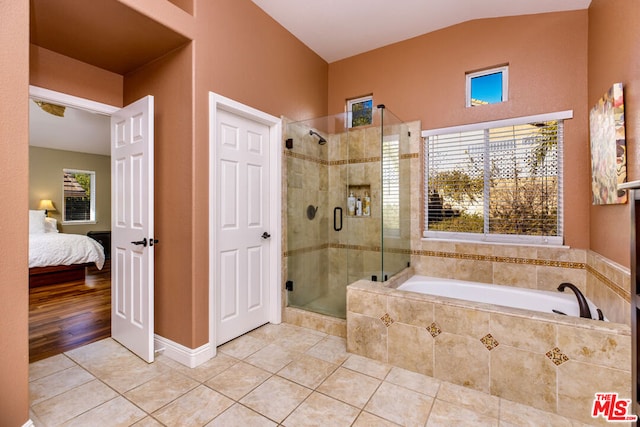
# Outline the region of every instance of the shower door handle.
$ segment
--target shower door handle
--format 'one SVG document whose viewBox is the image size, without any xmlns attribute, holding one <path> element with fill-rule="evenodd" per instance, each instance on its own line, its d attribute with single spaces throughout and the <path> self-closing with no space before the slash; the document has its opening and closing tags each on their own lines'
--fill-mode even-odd
<svg viewBox="0 0 640 427">
<path fill-rule="evenodd" d="M 340 207 L 335 207 L 334 210 L 333 226 L 335 231 L 339 231 L 341 230 L 343 225 L 342 214 L 342 208 Z M 338 228 L 337 221 L 339 215 L 340 223 L 339 227 Z"/>
</svg>

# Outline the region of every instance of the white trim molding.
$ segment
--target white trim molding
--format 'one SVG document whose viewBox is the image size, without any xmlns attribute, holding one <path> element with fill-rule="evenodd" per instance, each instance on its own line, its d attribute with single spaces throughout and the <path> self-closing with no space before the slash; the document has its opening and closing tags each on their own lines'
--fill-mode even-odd
<svg viewBox="0 0 640 427">
<path fill-rule="evenodd" d="M 210 343 L 208 343 L 195 349 L 189 348 L 159 335 L 155 334 L 154 337 L 154 347 L 156 353 L 160 353 L 169 358 L 177 362 L 190 368 L 194 368 L 202 364 L 211 358 L 211 352 Z"/>
<path fill-rule="evenodd" d="M 29 91 L 30 97 L 38 100 L 50 102 L 71 107 L 73 107 L 100 114 L 111 115 L 121 108 L 102 103 L 78 97 L 31 85 L 30 84 Z"/>
</svg>

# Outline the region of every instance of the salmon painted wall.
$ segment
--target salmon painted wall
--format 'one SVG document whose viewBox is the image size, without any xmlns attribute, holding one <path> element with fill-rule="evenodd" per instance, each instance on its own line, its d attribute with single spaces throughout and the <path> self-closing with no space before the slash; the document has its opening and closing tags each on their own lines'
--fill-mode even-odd
<svg viewBox="0 0 640 427">
<path fill-rule="evenodd" d="M 29 420 L 28 361 L 28 206 L 28 135 L 29 1 L 1 1 L 0 6 L 0 82 L 0 160 L 0 192 L 3 198 L 3 208 L 0 214 L 0 426 L 22 426 Z"/>
<path fill-rule="evenodd" d="M 128 104 L 149 94 L 154 96 L 155 121 L 154 162 L 155 192 L 154 196 L 155 218 L 155 236 L 160 242 L 155 247 L 155 333 L 186 346 L 196 346 L 195 331 L 207 325 L 194 321 L 193 314 L 197 311 L 194 306 L 197 302 L 193 277 L 193 234 L 193 202 L 195 193 L 202 191 L 197 183 L 193 183 L 193 148 L 192 95 L 193 91 L 192 74 L 192 46 L 186 46 L 126 76 L 124 86 L 124 103 Z"/>
<path fill-rule="evenodd" d="M 208 341 L 208 226 L 209 120 L 208 93 L 212 91 L 277 117 L 285 116 L 294 120 L 327 115 L 328 64 L 277 23 L 249 0 L 219 0 L 215 2 L 200 0 L 196 2 L 197 32 L 198 37 L 195 46 L 195 133 L 193 181 L 198 187 L 194 194 L 193 239 L 193 259 L 196 311 L 192 313 L 195 325 L 193 346 L 200 345 Z"/>
<path fill-rule="evenodd" d="M 123 77 L 120 75 L 31 44 L 30 49 L 30 85 L 40 87 L 118 107 L 123 106 L 122 93 Z"/>
<path fill-rule="evenodd" d="M 576 11 L 470 21 L 336 62 L 329 65 L 329 114 L 344 112 L 345 99 L 373 93 L 374 104 L 382 103 L 403 121 L 421 120 L 423 129 L 429 129 L 573 109 L 574 119 L 565 121 L 565 244 L 579 248 L 589 248 L 589 170 L 587 104 L 587 75 L 588 11 Z M 470 108 L 465 107 L 465 73 L 509 63 L 509 100 L 503 103 Z"/>
<path fill-rule="evenodd" d="M 627 181 L 640 180 L 640 150 L 638 138 L 640 134 L 640 53 L 638 48 L 640 44 L 640 9 L 637 0 L 593 0 L 589 9 L 589 56 L 588 71 L 589 75 L 588 96 L 588 104 L 589 110 L 615 82 L 623 82 L 625 109 L 625 127 L 627 150 Z M 602 206 L 590 205 L 590 223 L 591 249 L 606 257 L 627 267 L 630 265 L 629 203 L 622 205 L 606 205 Z"/>
</svg>

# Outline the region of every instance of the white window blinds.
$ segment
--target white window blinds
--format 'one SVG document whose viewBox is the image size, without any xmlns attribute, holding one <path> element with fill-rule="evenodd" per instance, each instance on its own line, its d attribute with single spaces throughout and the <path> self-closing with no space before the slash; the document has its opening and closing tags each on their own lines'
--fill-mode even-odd
<svg viewBox="0 0 640 427">
<path fill-rule="evenodd" d="M 545 115 L 520 119 L 447 129 L 443 131 L 422 132 L 425 137 L 425 237 L 461 238 L 475 240 L 562 244 L 562 157 L 563 121 L 550 115 Z"/>
<path fill-rule="evenodd" d="M 382 214 L 384 231 L 387 236 L 400 236 L 400 147 L 398 135 L 384 136 L 382 143 L 382 204 L 383 212 Z"/>
</svg>

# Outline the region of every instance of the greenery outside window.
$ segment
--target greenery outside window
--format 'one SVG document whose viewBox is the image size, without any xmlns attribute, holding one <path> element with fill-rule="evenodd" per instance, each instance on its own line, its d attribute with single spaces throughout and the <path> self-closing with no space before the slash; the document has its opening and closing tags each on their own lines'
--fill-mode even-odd
<svg viewBox="0 0 640 427">
<path fill-rule="evenodd" d="M 349 128 L 358 126 L 369 125 L 373 123 L 373 101 L 372 94 L 368 96 L 347 100 L 347 106 L 348 126 Z"/>
<path fill-rule="evenodd" d="M 63 223 L 70 224 L 95 223 L 95 171 L 90 171 L 70 169 L 63 169 Z"/>
<path fill-rule="evenodd" d="M 562 168 L 563 120 L 572 117 L 572 111 L 561 112 L 422 132 L 425 139 L 425 176 L 424 237 L 532 244 L 563 244 L 563 173 Z"/>
</svg>

